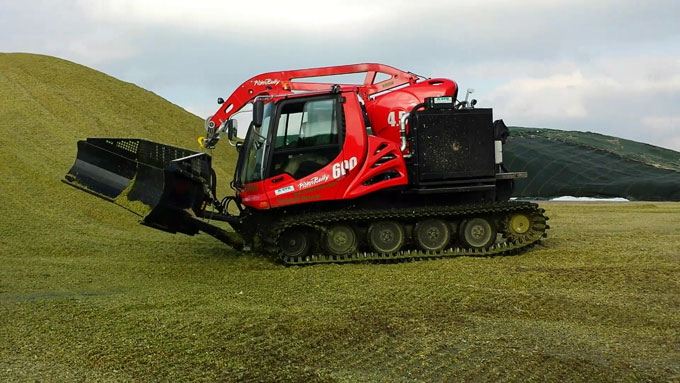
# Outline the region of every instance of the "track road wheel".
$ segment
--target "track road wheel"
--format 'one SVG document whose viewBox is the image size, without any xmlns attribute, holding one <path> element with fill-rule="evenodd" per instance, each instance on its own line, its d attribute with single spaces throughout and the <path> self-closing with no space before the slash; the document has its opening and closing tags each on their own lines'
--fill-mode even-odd
<svg viewBox="0 0 680 383">
<path fill-rule="evenodd" d="M 391 221 L 380 221 L 372 224 L 368 230 L 368 240 L 370 245 L 376 252 L 384 254 L 391 254 L 399 251 L 404 244 L 405 240 L 405 236 L 403 228 L 399 223 Z"/>
<path fill-rule="evenodd" d="M 288 257 L 303 257 L 309 254 L 312 247 L 312 240 L 308 232 L 300 229 L 293 228 L 287 230 L 281 234 L 280 241 L 280 247 L 283 254 Z"/>
<path fill-rule="evenodd" d="M 459 237 L 464 244 L 474 249 L 483 249 L 488 247 L 494 243 L 496 239 L 496 230 L 486 218 L 474 218 L 461 222 Z"/>
<path fill-rule="evenodd" d="M 431 251 L 435 252 L 444 249 L 449 242 L 451 237 L 450 227 L 448 223 L 439 219 L 430 219 L 419 222 L 416 226 L 414 233 L 415 238 L 420 248 L 426 251 Z"/>
<path fill-rule="evenodd" d="M 330 254 L 340 256 L 350 254 L 355 252 L 357 248 L 357 237 L 355 231 L 351 226 L 340 224 L 331 227 L 325 234 L 324 243 L 325 250 Z"/>
</svg>

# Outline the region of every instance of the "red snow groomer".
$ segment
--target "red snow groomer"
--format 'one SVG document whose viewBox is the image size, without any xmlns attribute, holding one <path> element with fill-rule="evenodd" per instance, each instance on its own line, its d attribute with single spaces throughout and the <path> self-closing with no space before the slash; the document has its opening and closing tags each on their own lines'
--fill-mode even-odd
<svg viewBox="0 0 680 383">
<path fill-rule="evenodd" d="M 514 253 L 538 242 L 548 228 L 544 211 L 532 202 L 509 201 L 515 178 L 526 177 L 526 173 L 509 172 L 503 165 L 502 148 L 509 131 L 500 119 L 494 122 L 491 109 L 475 108 L 476 100 L 458 100 L 458 86 L 453 80 L 425 78 L 381 64 L 359 64 L 266 73 L 254 77 L 240 85 L 226 101 L 218 98 L 219 110 L 206 121 L 206 137 L 198 139 L 204 148 L 214 148 L 224 134 L 239 154 L 231 186 L 236 195 L 219 198 L 216 194 L 216 178 L 210 155 L 138 139 L 92 138 L 79 142 L 77 160 L 64 181 L 124 206 L 143 217 L 142 223 L 166 231 L 192 235 L 203 231 L 239 249 L 259 248 L 274 253 L 286 264 L 295 264 Z M 334 83 L 338 75 L 363 75 L 363 82 L 355 84 Z M 207 221 L 227 221 L 239 235 L 234 235 Z M 247 109 L 249 126 L 237 126 L 235 117 L 243 113 Z M 245 130 L 244 140 L 236 137 L 239 130 Z"/>
</svg>

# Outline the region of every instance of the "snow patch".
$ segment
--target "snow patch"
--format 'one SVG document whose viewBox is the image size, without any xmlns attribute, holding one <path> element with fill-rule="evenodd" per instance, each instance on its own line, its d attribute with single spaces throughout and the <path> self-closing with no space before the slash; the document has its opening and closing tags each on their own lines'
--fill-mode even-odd
<svg viewBox="0 0 680 383">
<path fill-rule="evenodd" d="M 624 198 L 617 197 L 613 198 L 603 198 L 585 197 L 563 196 L 555 198 L 552 198 L 551 201 L 585 201 L 608 202 L 628 202 L 628 200 Z"/>
</svg>

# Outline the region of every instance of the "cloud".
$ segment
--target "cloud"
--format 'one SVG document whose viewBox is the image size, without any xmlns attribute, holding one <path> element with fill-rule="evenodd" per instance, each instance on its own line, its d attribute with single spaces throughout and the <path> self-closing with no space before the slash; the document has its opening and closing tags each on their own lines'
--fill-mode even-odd
<svg viewBox="0 0 680 383">
<path fill-rule="evenodd" d="M 80 63 L 91 65 L 113 61 L 118 61 L 132 58 L 138 54 L 137 50 L 133 45 L 114 37 L 87 36 L 89 37 L 77 38 L 72 40 L 65 44 L 64 48 L 69 52 L 69 56 Z M 53 42 L 46 44 L 47 49 L 54 50 L 58 49 Z"/>
<path fill-rule="evenodd" d="M 295 32 L 314 32 L 322 35 L 333 34 L 353 34 L 353 30 L 346 27 L 357 24 L 367 24 L 380 20 L 392 8 L 386 1 L 371 2 L 348 0 L 341 2 L 322 2 L 310 0 L 284 1 L 233 2 L 216 0 L 198 1 L 170 0 L 81 0 L 79 4 L 87 15 L 96 20 L 129 25 L 181 28 L 187 31 L 204 32 L 232 33 L 240 36 L 255 35 L 259 36 L 283 30 L 288 34 Z"/>
<path fill-rule="evenodd" d="M 1 2 L 0 12 L 0 51 L 28 51 L 55 55 L 94 67 L 121 79 L 135 83 L 204 116 L 215 110 L 215 97 L 225 97 L 243 81 L 256 74 L 271 71 L 362 62 L 381 62 L 428 76 L 453 78 L 464 88 L 474 87 L 481 106 L 494 107 L 496 115 L 515 125 L 540 126 L 577 130 L 589 130 L 669 146 L 673 131 L 660 132 L 657 139 L 648 133 L 656 118 L 673 118 L 680 103 L 680 2 L 673 0 L 628 1 L 622 0 L 572 0 L 540 1 L 485 0 L 458 2 L 440 0 L 416 3 L 405 0 L 322 2 L 305 0 L 252 2 L 156 0 L 87 0 L 75 1 L 37 0 L 29 2 Z"/>
<path fill-rule="evenodd" d="M 549 44 L 556 50 L 572 41 L 624 40 L 629 42 L 652 38 L 673 30 L 677 20 L 674 16 L 680 8 L 673 0 L 640 2 L 634 1 L 602 0 L 595 2 L 584 0 L 523 0 L 520 6 L 513 0 L 483 0 L 460 2 L 438 0 L 416 3 L 409 0 L 347 0 L 340 2 L 321 2 L 313 0 L 234 2 L 219 0 L 186 1 L 182 0 L 78 0 L 77 5 L 94 20 L 130 25 L 179 27 L 186 31 L 232 32 L 241 35 L 265 35 L 275 32 L 287 34 L 297 31 L 312 32 L 317 35 L 361 36 L 378 40 L 417 41 L 431 32 L 430 39 L 452 42 L 481 42 L 485 47 L 490 43 L 495 43 L 494 50 L 510 52 L 518 48 Z M 366 35 L 377 29 L 383 32 L 379 35 Z M 656 28 L 642 29 L 651 24 Z M 555 44 L 559 39 L 563 44 Z"/>
<path fill-rule="evenodd" d="M 641 119 L 642 126 L 644 127 L 644 130 L 648 136 L 650 141 L 659 145 L 680 151 L 680 114 L 676 115 L 670 116 L 646 116 Z"/>
<path fill-rule="evenodd" d="M 642 118 L 642 124 L 647 130 L 657 134 L 674 133 L 680 135 L 680 116 L 649 116 Z"/>
<path fill-rule="evenodd" d="M 78 3 L 61 1 L 37 0 L 29 3 L 23 2 L 3 2 L 0 6 L 0 34 L 3 38 L 0 42 L 0 50 L 30 52 L 48 54 L 72 60 L 82 64 L 94 66 L 120 60 L 133 59 L 138 55 L 134 35 L 124 28 L 118 28 L 110 24 L 94 20 L 84 13 Z"/>
<path fill-rule="evenodd" d="M 484 66 L 495 68 L 494 76 L 499 79 L 510 79 L 496 86 L 489 86 L 481 104 L 495 107 L 496 115 L 515 125 L 541 126 L 575 130 L 588 130 L 653 143 L 670 148 L 670 143 L 660 138 L 679 135 L 677 120 L 673 116 L 680 102 L 680 60 L 674 57 L 650 56 L 645 57 L 609 57 L 593 60 L 586 65 L 577 61 L 567 62 L 563 61 L 535 63 L 510 63 L 505 66 L 489 63 Z M 656 131 L 655 135 L 650 135 L 650 130 Z"/>
<path fill-rule="evenodd" d="M 498 112 L 518 120 L 526 120 L 563 118 L 582 118 L 587 116 L 588 112 L 584 102 L 583 95 L 590 85 L 579 71 L 568 74 L 558 74 L 547 77 L 537 78 L 521 78 L 512 80 L 493 91 L 489 96 L 490 103 L 495 106 Z"/>
</svg>

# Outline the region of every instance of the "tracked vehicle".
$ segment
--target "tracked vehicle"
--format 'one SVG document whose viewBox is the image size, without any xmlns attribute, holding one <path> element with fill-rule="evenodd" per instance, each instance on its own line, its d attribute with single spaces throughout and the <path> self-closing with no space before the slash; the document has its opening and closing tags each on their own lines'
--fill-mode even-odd
<svg viewBox="0 0 680 383">
<path fill-rule="evenodd" d="M 78 142 L 78 155 L 64 182 L 120 204 L 141 216 L 143 224 L 172 233 L 196 234 L 203 231 L 238 249 L 260 249 L 277 255 L 286 264 L 298 264 L 514 253 L 532 246 L 544 236 L 548 227 L 543 209 L 531 202 L 509 201 L 514 180 L 528 174 L 508 171 L 503 164 L 502 149 L 509 132 L 501 120 L 493 121 L 492 109 L 476 108 L 468 90 L 464 100 L 458 100 L 458 86 L 453 80 L 426 78 L 382 64 L 358 64 L 260 74 L 243 83 L 226 101 L 218 98 L 219 110 L 206 121 L 206 136 L 198 139 L 203 148 L 214 148 L 224 134 L 239 154 L 231 187 L 236 194 L 220 198 L 216 195 L 217 178 L 208 154 L 137 139 L 113 138 L 91 138 Z M 338 76 L 362 76 L 362 82 L 339 83 Z M 237 119 L 248 107 L 248 126 L 238 126 Z M 229 222 L 237 235 L 214 225 L 214 221 Z M 244 127 L 246 131 L 244 139 L 237 138 Z"/>
</svg>

